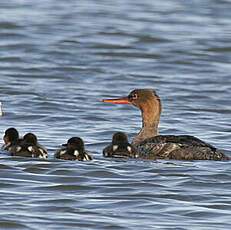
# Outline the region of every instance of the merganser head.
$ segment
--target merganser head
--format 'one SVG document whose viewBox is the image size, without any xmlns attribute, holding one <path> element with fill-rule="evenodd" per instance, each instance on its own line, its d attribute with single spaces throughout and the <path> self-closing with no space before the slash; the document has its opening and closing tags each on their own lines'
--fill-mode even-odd
<svg viewBox="0 0 231 230">
<path fill-rule="evenodd" d="M 35 134 L 31 133 L 28 133 L 24 135 L 23 140 L 25 142 L 29 144 L 36 145 L 37 143 L 37 138 Z"/>
<path fill-rule="evenodd" d="M 142 109 L 143 105 L 151 101 L 160 101 L 160 99 L 158 95 L 156 94 L 155 90 L 151 89 L 136 89 L 132 91 L 131 91 L 127 97 L 123 97 L 114 99 L 103 99 L 102 101 L 107 103 L 118 104 L 131 104 L 141 109 Z"/>
<path fill-rule="evenodd" d="M 64 144 L 62 145 L 67 147 L 67 149 L 72 150 L 76 150 L 80 153 L 83 153 L 84 151 L 84 144 L 83 140 L 79 137 L 73 137 L 69 139 L 66 144 Z"/>
<path fill-rule="evenodd" d="M 123 97 L 114 99 L 106 99 L 102 100 L 103 102 L 115 104 L 131 104 L 135 106 L 141 110 L 142 116 L 142 128 L 138 135 L 133 139 L 133 144 L 137 144 L 147 138 L 152 137 L 158 135 L 158 126 L 160 118 L 161 110 L 161 102 L 159 97 L 153 89 L 136 89 L 132 91 L 131 91 L 129 95 L 127 97 Z"/>
<path fill-rule="evenodd" d="M 3 139 L 6 145 L 7 144 L 17 142 L 19 138 L 19 134 L 18 131 L 14 128 L 8 128 L 5 132 Z"/>
</svg>

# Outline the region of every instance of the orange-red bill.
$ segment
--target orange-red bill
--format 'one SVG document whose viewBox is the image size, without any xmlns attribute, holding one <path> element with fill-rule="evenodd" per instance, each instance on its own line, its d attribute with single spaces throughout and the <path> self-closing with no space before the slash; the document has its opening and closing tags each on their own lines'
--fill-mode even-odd
<svg viewBox="0 0 231 230">
<path fill-rule="evenodd" d="M 121 97 L 123 98 L 109 99 L 103 99 L 102 102 L 116 104 L 130 104 L 129 99 L 128 101 L 128 97 Z"/>
</svg>

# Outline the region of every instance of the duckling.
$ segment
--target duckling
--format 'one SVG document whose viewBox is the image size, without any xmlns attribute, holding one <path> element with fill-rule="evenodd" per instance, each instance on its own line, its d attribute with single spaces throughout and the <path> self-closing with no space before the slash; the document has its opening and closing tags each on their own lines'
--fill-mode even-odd
<svg viewBox="0 0 231 230">
<path fill-rule="evenodd" d="M 4 144 L 3 145 L 1 148 L 3 150 L 5 150 L 11 152 L 14 147 L 17 146 L 18 143 L 22 141 L 23 140 L 19 138 L 19 132 L 14 128 L 12 127 L 5 130 L 5 133 L 3 137 Z"/>
<path fill-rule="evenodd" d="M 94 159 L 92 157 L 85 149 L 83 140 L 79 137 L 71 137 L 67 142 L 67 143 L 62 145 L 63 147 L 57 150 L 55 154 L 55 158 L 61 159 L 64 160 L 73 160 L 86 161 Z"/>
<path fill-rule="evenodd" d="M 32 133 L 28 133 L 24 135 L 22 141 L 18 144 L 12 149 L 11 150 L 12 155 L 15 156 L 29 157 L 42 158 L 46 159 L 48 155 L 47 150 L 42 146 L 38 143 L 36 135 Z"/>
<path fill-rule="evenodd" d="M 103 151 L 103 155 L 106 157 L 132 158 L 136 158 L 138 157 L 138 153 L 137 151 L 128 141 L 127 135 L 123 132 L 115 132 L 112 138 L 112 142 L 109 146 L 105 147 Z"/>
</svg>

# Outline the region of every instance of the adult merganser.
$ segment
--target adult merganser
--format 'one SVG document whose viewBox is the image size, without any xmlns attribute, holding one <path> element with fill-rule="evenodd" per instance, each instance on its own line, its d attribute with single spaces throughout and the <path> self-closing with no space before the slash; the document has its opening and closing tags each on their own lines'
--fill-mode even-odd
<svg viewBox="0 0 231 230">
<path fill-rule="evenodd" d="M 73 160 L 86 161 L 91 160 L 93 159 L 91 155 L 85 150 L 84 143 L 82 139 L 78 137 L 71 137 L 67 142 L 67 143 L 62 145 L 63 147 L 57 150 L 55 154 L 55 158 L 66 160 Z"/>
<path fill-rule="evenodd" d="M 47 150 L 42 146 L 38 143 L 36 135 L 32 133 L 28 133 L 24 135 L 22 140 L 16 145 L 12 148 L 11 147 L 10 151 L 12 155 L 13 156 L 32 157 L 38 158 L 42 158 L 46 159 L 48 156 Z"/>
<path fill-rule="evenodd" d="M 141 110 L 142 118 L 142 128 L 136 137 L 135 135 L 132 143 L 138 150 L 140 158 L 153 159 L 165 159 L 188 160 L 229 160 L 230 158 L 220 151 L 213 146 L 195 137 L 187 135 L 181 135 L 177 136 L 173 135 L 158 135 L 158 127 L 160 119 L 161 109 L 161 101 L 159 97 L 153 89 L 135 89 L 126 97 L 119 98 L 115 99 L 104 99 L 103 102 L 111 103 L 116 104 L 129 104 L 133 105 L 137 107 Z"/>
<path fill-rule="evenodd" d="M 137 158 L 138 156 L 137 150 L 128 142 L 128 139 L 126 134 L 122 132 L 115 132 L 112 138 L 112 142 L 109 146 L 105 147 L 103 151 L 103 155 L 106 157 L 114 157 L 125 158 L 129 157 L 133 158 Z"/>
</svg>

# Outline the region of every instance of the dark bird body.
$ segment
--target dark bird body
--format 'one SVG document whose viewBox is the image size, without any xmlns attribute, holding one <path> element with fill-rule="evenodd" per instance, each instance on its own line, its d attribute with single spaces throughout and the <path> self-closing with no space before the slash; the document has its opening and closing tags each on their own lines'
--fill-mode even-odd
<svg viewBox="0 0 231 230">
<path fill-rule="evenodd" d="M 139 157 L 146 159 L 164 159 L 187 160 L 227 160 L 229 159 L 225 154 L 218 150 L 214 147 L 206 143 L 195 137 L 186 135 L 178 135 L 180 136 L 168 135 L 163 136 L 159 135 L 154 137 L 147 139 L 136 145 L 136 147 L 139 153 Z"/>
</svg>

